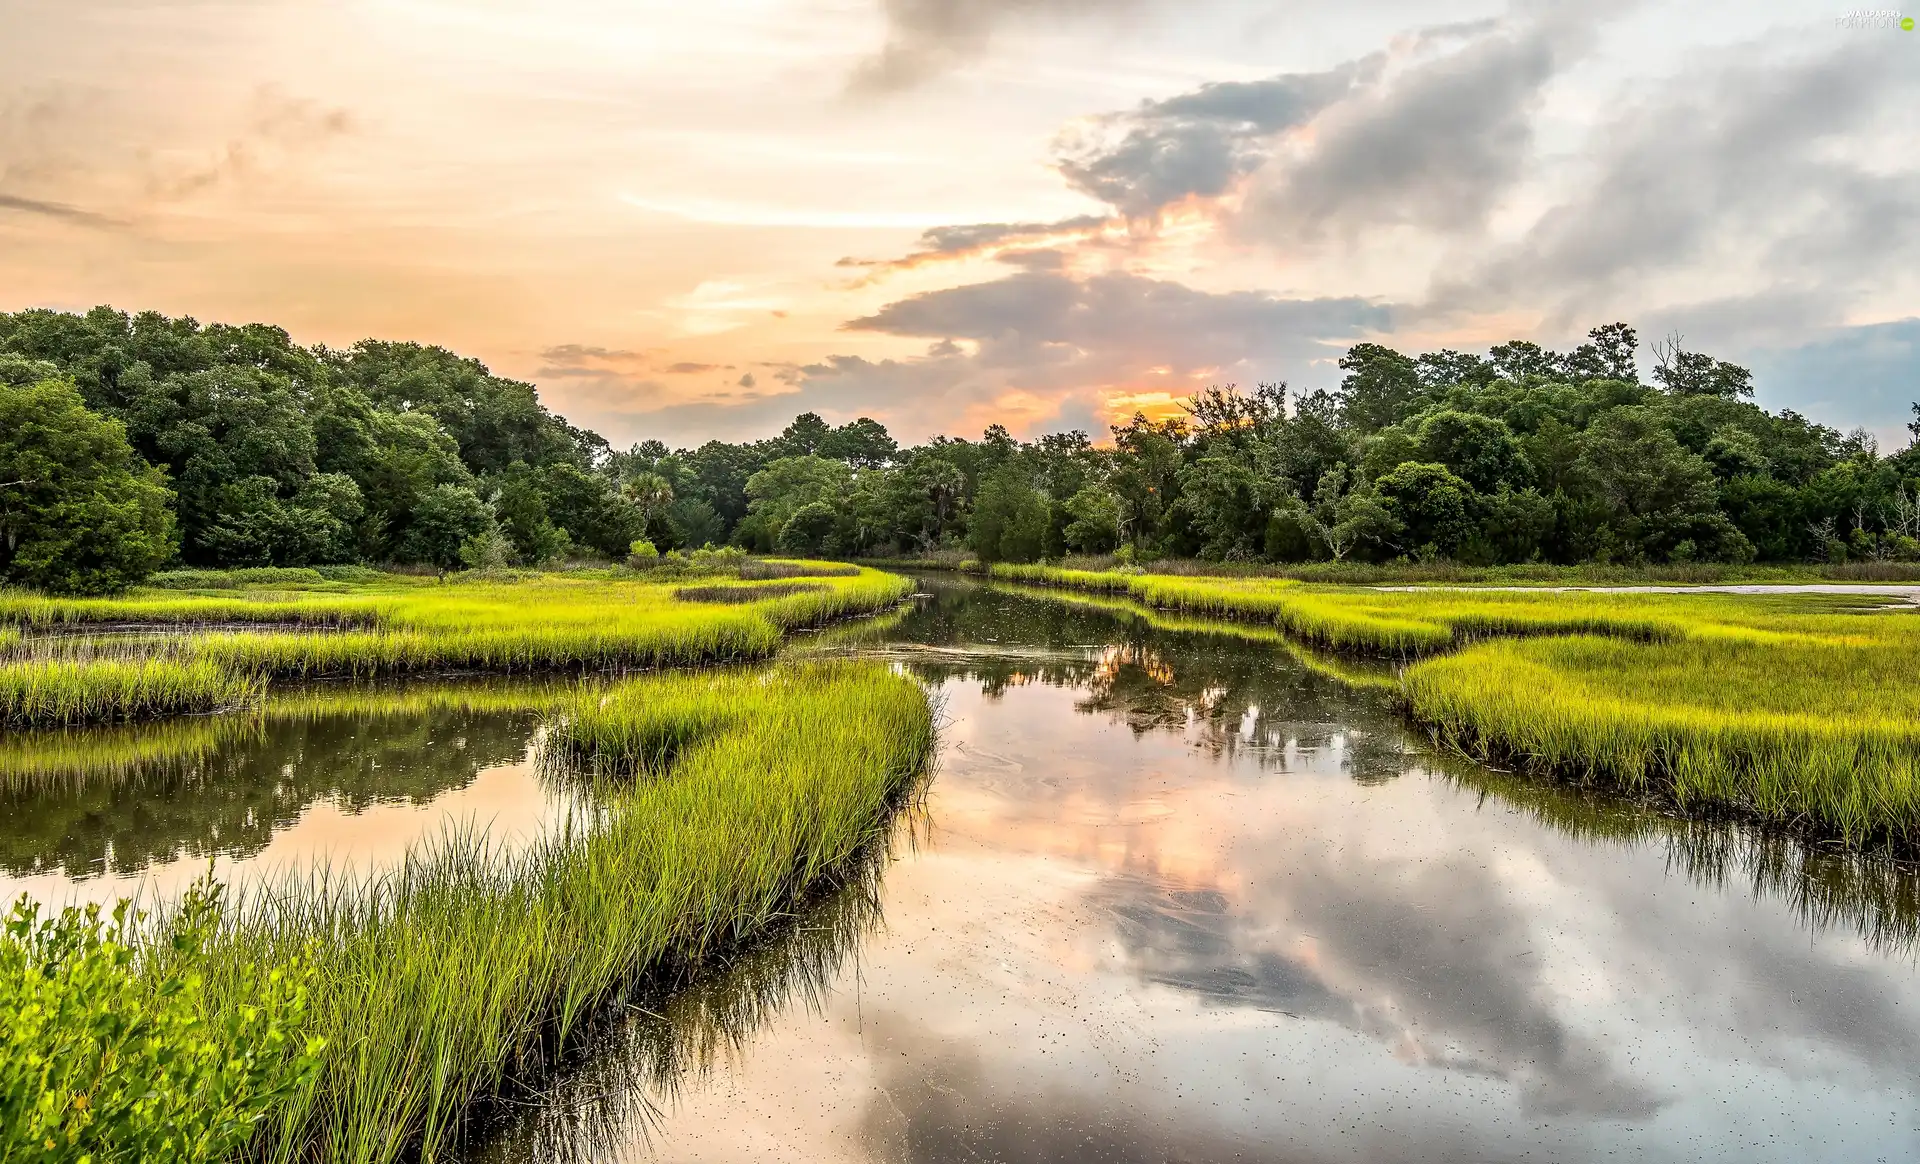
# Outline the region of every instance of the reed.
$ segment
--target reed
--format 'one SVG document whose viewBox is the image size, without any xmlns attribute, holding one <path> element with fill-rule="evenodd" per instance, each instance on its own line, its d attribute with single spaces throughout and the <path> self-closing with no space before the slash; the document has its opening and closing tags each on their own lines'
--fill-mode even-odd
<svg viewBox="0 0 1920 1164">
<path fill-rule="evenodd" d="M 184 661 L 166 658 L 73 661 L 16 661 L 0 664 L 0 726 L 11 728 L 103 724 L 187 713 L 206 713 L 258 706 L 266 686 L 259 676 L 225 668 L 210 660 Z"/>
<path fill-rule="evenodd" d="M 1710 806 L 1780 825 L 1838 834 L 1851 845 L 1883 841 L 1911 849 L 1920 838 L 1920 683 L 1912 666 L 1920 647 L 1911 618 L 1879 617 L 1886 640 L 1865 644 L 1837 639 L 1784 642 L 1704 635 L 1681 643 L 1636 644 L 1588 636 L 1483 644 L 1449 657 L 1416 663 L 1404 675 L 1404 696 L 1411 713 L 1444 743 L 1478 756 L 1506 758 L 1531 771 L 1614 782 L 1634 791 L 1659 793 L 1690 809 Z"/>
<path fill-rule="evenodd" d="M 225 596 L 141 594 L 122 599 L 56 599 L 13 592 L 0 593 L 0 620 L 10 620 L 18 672 L 0 672 L 0 700 L 9 685 L 18 689 L 0 721 L 12 726 L 49 726 L 221 709 L 257 695 L 258 678 L 362 678 L 423 672 L 653 669 L 750 661 L 770 657 L 792 631 L 887 609 L 911 591 L 909 580 L 871 570 L 821 575 L 796 594 L 788 581 L 744 582 L 730 588 L 725 602 L 681 601 L 672 582 L 544 575 L 516 583 L 482 579 L 437 586 L 367 584 L 345 594 L 237 593 Z M 121 640 L 102 644 L 54 636 L 29 649 L 19 644 L 19 627 L 81 627 L 105 623 L 160 623 L 192 632 L 169 638 Z M 234 624 L 281 624 L 281 629 L 213 630 L 211 626 Z"/>
<path fill-rule="evenodd" d="M 603 809 L 518 856 L 502 856 L 477 838 L 453 838 L 419 852 L 390 876 L 348 884 L 318 872 L 310 880 L 271 887 L 241 902 L 209 952 L 209 996 L 245 998 L 248 966 L 270 965 L 311 948 L 310 1035 L 326 1040 L 317 1087 L 275 1114 L 256 1152 L 268 1159 L 379 1162 L 442 1151 L 470 1104 L 539 1069 L 547 1054 L 615 995 L 646 975 L 682 972 L 775 927 L 809 889 L 831 878 L 884 835 L 891 809 L 912 788 L 930 753 L 934 726 L 924 690 L 878 664 L 792 664 L 766 674 L 674 675 L 631 680 L 574 702 L 552 723 L 552 735 L 602 774 Z"/>
</svg>

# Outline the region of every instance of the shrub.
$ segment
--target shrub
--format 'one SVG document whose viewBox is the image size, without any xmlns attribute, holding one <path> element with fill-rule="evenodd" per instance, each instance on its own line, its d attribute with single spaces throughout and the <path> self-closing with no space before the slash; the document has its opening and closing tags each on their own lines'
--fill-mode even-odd
<svg viewBox="0 0 1920 1164">
<path fill-rule="evenodd" d="M 489 529 L 463 541 L 459 550 L 459 558 L 462 564 L 470 570 L 497 571 L 504 569 L 510 564 L 513 551 L 512 543 L 497 529 Z"/>
<path fill-rule="evenodd" d="M 655 568 L 660 563 L 660 553 L 652 541 L 641 539 L 631 543 L 626 565 L 637 570 L 645 570 Z"/>
<path fill-rule="evenodd" d="M 314 568 L 253 567 L 234 569 L 183 569 L 161 572 L 148 579 L 146 584 L 155 588 L 188 590 L 205 589 L 230 589 L 251 585 L 312 585 L 335 579 Z M 361 568 L 349 567 L 328 567 L 327 570 Z"/>
<path fill-rule="evenodd" d="M 202 970 L 208 938 L 218 929 L 223 911 L 220 886 L 206 880 L 190 889 L 171 925 L 157 940 L 141 937 L 141 917 L 123 900 L 106 922 L 97 907 L 69 908 L 46 920 L 24 895 L 7 918 L 0 951 L 0 1160 L 26 1162 L 138 1160 L 155 1164 L 225 1160 L 247 1144 L 268 1113 L 310 1087 L 317 1075 L 323 1043 L 301 1037 L 312 970 L 301 958 L 272 968 L 248 967 L 249 997 L 225 999 L 212 1020 Z"/>
</svg>

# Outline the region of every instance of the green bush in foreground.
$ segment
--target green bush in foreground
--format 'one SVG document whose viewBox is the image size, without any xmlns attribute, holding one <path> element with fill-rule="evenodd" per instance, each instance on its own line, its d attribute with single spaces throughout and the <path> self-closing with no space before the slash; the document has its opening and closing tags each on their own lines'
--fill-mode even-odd
<svg viewBox="0 0 1920 1164">
<path fill-rule="evenodd" d="M 191 1162 L 224 1160 L 251 1141 L 266 1115 L 305 1091 L 317 1074 L 323 1044 L 304 1035 L 311 968 L 298 955 L 272 967 L 253 963 L 230 971 L 219 1007 L 209 1007 L 203 968 L 207 942 L 221 921 L 220 887 L 203 883 L 190 890 L 161 940 L 140 934 L 141 918 L 123 901 L 107 922 L 96 907 L 70 908 L 46 920 L 24 896 L 14 907 L 0 936 L 0 1162 L 86 1164 L 94 1161 Z"/>
</svg>

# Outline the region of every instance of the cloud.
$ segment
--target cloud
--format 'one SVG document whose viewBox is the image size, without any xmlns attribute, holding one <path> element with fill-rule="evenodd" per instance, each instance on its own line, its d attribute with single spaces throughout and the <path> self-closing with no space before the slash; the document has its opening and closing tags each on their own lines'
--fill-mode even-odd
<svg viewBox="0 0 1920 1164">
<path fill-rule="evenodd" d="M 1909 210 L 1920 201 L 1920 141 L 1904 123 L 1920 91 L 1920 79 L 1902 38 L 1842 37 L 1782 55 L 1751 46 L 1714 56 L 1696 55 L 1685 71 L 1659 85 L 1645 85 L 1617 114 L 1592 128 L 1592 150 L 1567 193 L 1511 242 L 1436 284 L 1431 300 L 1438 311 L 1500 310 L 1516 303 L 1540 304 L 1557 319 L 1655 309 L 1680 321 L 1689 315 L 1708 319 L 1711 339 L 1754 339 L 1782 324 L 1800 331 L 1843 322 L 1853 304 L 1868 300 L 1911 271 L 1920 252 L 1920 229 Z"/>
<path fill-rule="evenodd" d="M 195 146 L 173 141 L 148 129 L 134 135 L 120 132 L 127 112 L 99 93 L 60 86 L 0 106 L 0 209 L 92 226 L 142 226 L 147 215 L 210 190 L 264 172 L 294 167 L 335 140 L 359 132 L 359 122 L 347 108 L 290 95 L 270 84 L 253 89 L 230 116 L 229 129 L 211 149 L 203 137 Z"/>
<path fill-rule="evenodd" d="M 1062 136 L 1057 143 L 1059 169 L 1072 187 L 1111 205 L 1130 217 L 1144 217 L 1191 196 L 1216 197 L 1270 160 L 1271 138 L 1305 123 L 1336 100 L 1377 77 L 1384 57 L 1377 54 L 1323 72 L 1283 75 L 1261 81 L 1214 83 L 1161 102 L 1147 102 L 1134 112 L 1104 116 Z"/>
<path fill-rule="evenodd" d="M 1178 283 L 1117 272 L 1079 278 L 1043 270 L 908 297 L 845 325 L 847 330 L 934 341 L 922 357 L 880 359 L 841 354 L 796 369 L 805 405 L 875 415 L 914 439 L 957 416 L 983 425 L 990 411 L 1020 429 L 1056 428 L 1062 420 L 1132 409 L 1123 399 L 1183 398 L 1209 382 L 1312 376 L 1357 339 L 1391 325 L 1392 308 L 1359 298 L 1291 299 L 1258 292 L 1207 293 Z"/>
<path fill-rule="evenodd" d="M 836 266 L 871 268 L 874 273 L 869 280 L 893 272 L 914 269 L 935 263 L 989 255 L 1017 264 L 1030 265 L 1026 258 L 1035 253 L 1031 248 L 1097 237 L 1116 224 L 1105 215 L 1083 215 L 1047 223 L 984 223 L 936 226 L 923 232 L 916 250 L 900 258 L 888 260 L 842 258 Z"/>
<path fill-rule="evenodd" d="M 333 140 L 357 132 L 358 122 L 348 109 L 290 95 L 269 84 L 256 90 L 249 104 L 242 130 L 229 139 L 219 151 L 203 162 L 179 168 L 150 170 L 146 179 L 146 196 L 157 201 L 178 201 L 228 181 L 242 178 L 265 164 L 312 153 Z"/>
<path fill-rule="evenodd" d="M 715 364 L 683 361 L 670 364 L 663 370 L 667 373 L 677 375 L 700 374 L 718 370 L 721 366 Z"/>
<path fill-rule="evenodd" d="M 555 362 L 572 363 L 586 361 L 613 362 L 645 362 L 648 358 L 647 353 L 628 349 L 610 349 L 602 346 L 571 344 L 547 347 L 539 353 L 543 359 Z"/>
<path fill-rule="evenodd" d="M 1315 119 L 1311 142 L 1255 174 L 1237 227 L 1241 234 L 1283 244 L 1317 241 L 1330 233 L 1352 241 L 1370 228 L 1408 224 L 1449 232 L 1476 231 L 1519 181 L 1534 153 L 1533 118 L 1545 87 L 1591 44 L 1594 20 L 1581 7 L 1550 9 L 1550 14 L 1426 30 L 1412 39 L 1410 60 L 1387 70 Z"/>
<path fill-rule="evenodd" d="M 17 196 L 0 193 L 0 210 L 4 210 L 37 215 L 93 226 L 119 225 L 120 220 L 67 204 Z"/>
<path fill-rule="evenodd" d="M 1040 18 L 1127 15 L 1143 6 L 1148 0 L 880 0 L 887 25 L 887 38 L 880 51 L 857 66 L 850 85 L 857 92 L 887 92 L 908 89 L 985 52 L 997 27 L 1007 22 Z"/>
<path fill-rule="evenodd" d="M 1056 142 L 1058 168 L 1070 185 L 1136 219 L 1150 218 L 1178 202 L 1245 193 L 1235 224 L 1241 234 L 1276 242 L 1312 241 L 1329 232 L 1352 236 L 1369 226 L 1409 222 L 1451 230 L 1479 223 L 1515 183 L 1532 151 L 1532 112 L 1545 85 L 1590 41 L 1592 20 L 1581 7 L 1421 29 L 1386 48 L 1318 72 L 1284 74 L 1258 81 L 1214 83 L 1070 130 Z"/>
</svg>

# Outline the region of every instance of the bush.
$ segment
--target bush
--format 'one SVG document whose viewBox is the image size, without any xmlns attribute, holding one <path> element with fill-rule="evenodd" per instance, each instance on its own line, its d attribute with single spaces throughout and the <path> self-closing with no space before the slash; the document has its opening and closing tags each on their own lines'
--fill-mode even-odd
<svg viewBox="0 0 1920 1164">
<path fill-rule="evenodd" d="M 459 550 L 459 559 L 467 569 L 483 571 L 499 571 L 509 566 L 513 552 L 513 545 L 498 529 L 489 529 L 463 541 Z"/>
<path fill-rule="evenodd" d="M 626 565 L 636 570 L 647 570 L 659 566 L 660 554 L 654 543 L 642 538 L 631 543 Z"/>
<path fill-rule="evenodd" d="M 302 1038 L 311 968 L 299 961 L 269 969 L 249 968 L 253 987 L 249 998 L 222 998 L 214 1020 L 202 973 L 205 945 L 222 918 L 221 888 L 207 880 L 190 889 L 172 926 L 156 940 L 140 937 L 142 918 L 123 900 L 107 923 L 96 906 L 69 908 L 49 920 L 24 895 L 7 917 L 0 948 L 0 1160 L 27 1162 L 136 1160 L 158 1164 L 225 1160 L 247 1144 L 267 1114 L 309 1087 L 317 1075 L 322 1043 Z"/>
<path fill-rule="evenodd" d="M 251 585 L 314 585 L 335 579 L 315 568 L 252 567 L 226 570 L 214 569 L 184 569 L 161 572 L 150 577 L 146 584 L 155 588 L 188 590 L 209 589 L 230 589 Z"/>
<path fill-rule="evenodd" d="M 385 577 L 382 571 L 367 566 L 357 565 L 328 565 L 312 567 L 314 571 L 327 581 L 354 583 L 362 583 L 378 581 Z"/>
</svg>

